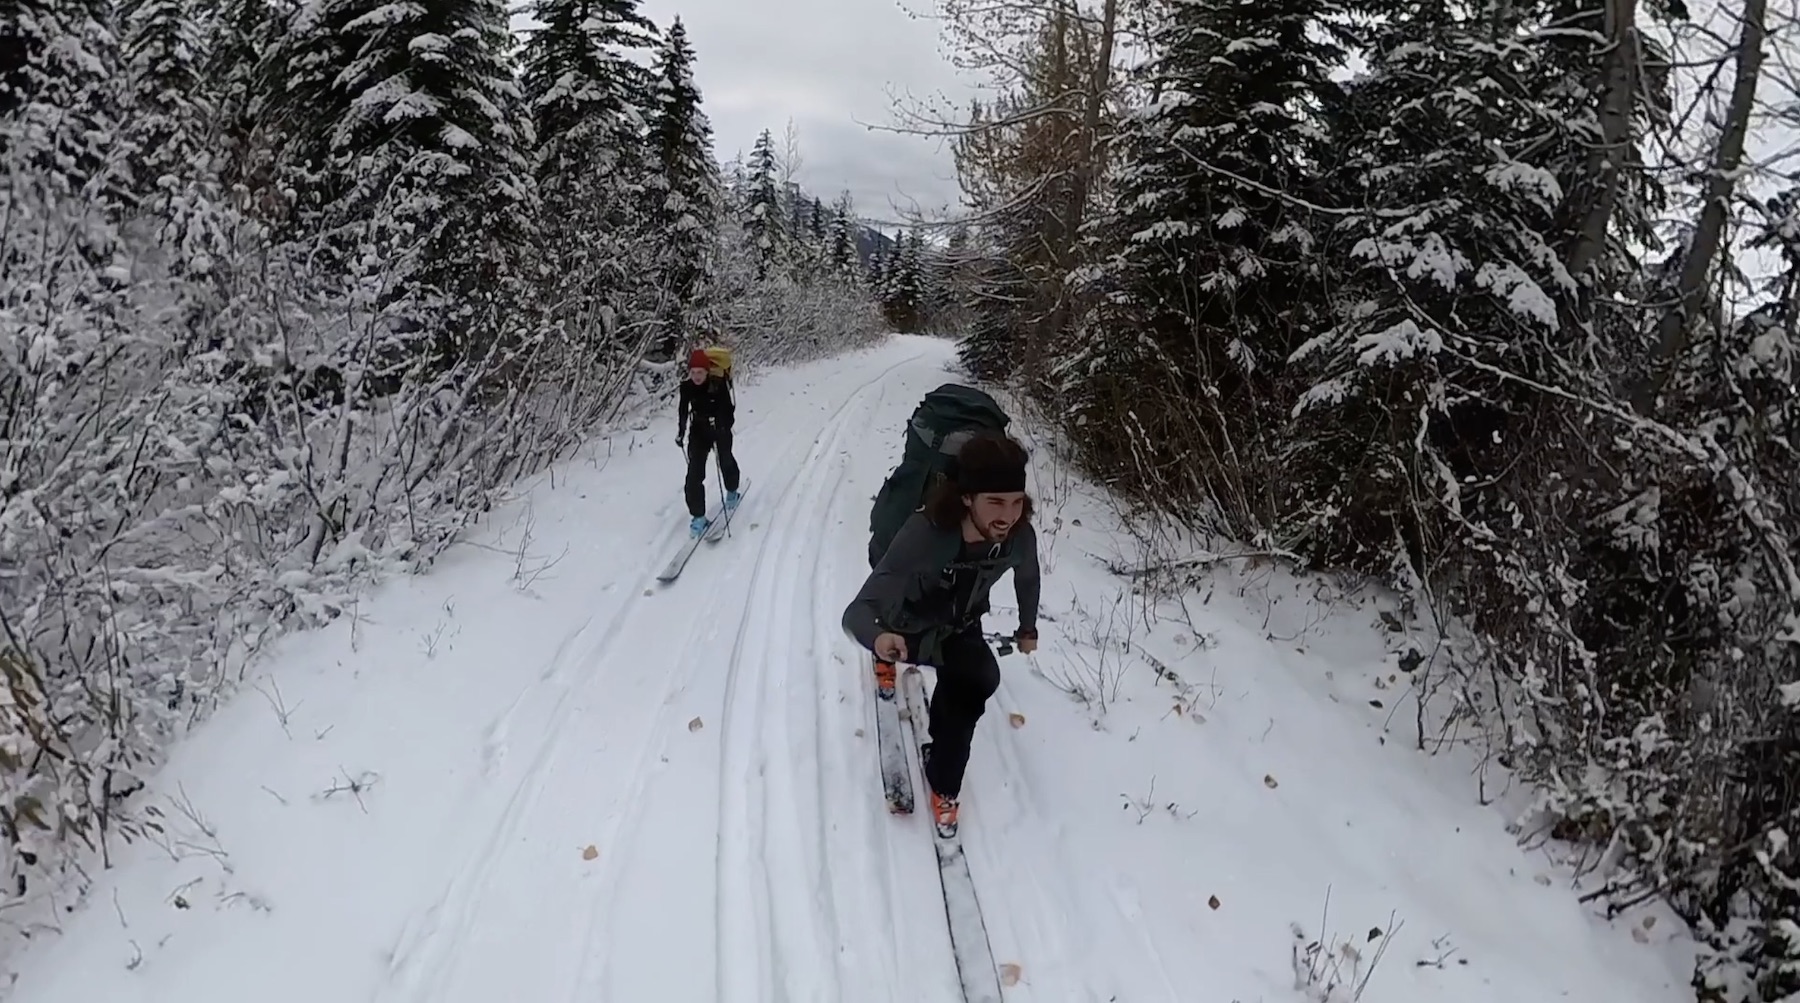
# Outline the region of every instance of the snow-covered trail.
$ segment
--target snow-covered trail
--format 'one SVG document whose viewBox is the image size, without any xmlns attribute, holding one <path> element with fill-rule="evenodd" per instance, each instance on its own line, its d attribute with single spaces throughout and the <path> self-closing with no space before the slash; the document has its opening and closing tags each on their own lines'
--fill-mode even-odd
<svg viewBox="0 0 1800 1003">
<path fill-rule="evenodd" d="M 842 495 L 858 435 L 893 418 L 880 413 L 892 385 L 910 383 L 897 368 L 931 372 L 917 345 L 896 360 L 884 354 L 832 384 L 808 386 L 742 423 L 742 461 L 753 481 L 732 540 L 703 550 L 675 586 L 640 599 L 651 564 L 621 579 L 628 595 L 580 658 L 561 661 L 571 678 L 528 681 L 520 699 L 548 703 L 530 761 L 503 802 L 471 814 L 475 826 L 446 885 L 413 923 L 388 982 L 373 998 L 398 1003 L 496 999 L 522 992 L 529 999 L 844 999 L 832 968 L 816 962 L 838 954 L 839 936 L 825 825 L 855 791 L 822 791 L 818 750 L 820 694 L 832 650 L 845 644 L 829 612 L 843 600 L 819 583 L 836 556 L 858 504 Z M 600 851 L 590 877 L 574 882 L 544 859 L 585 842 Z M 863 890 L 847 888 L 846 912 L 857 912 Z"/>
<path fill-rule="evenodd" d="M 119 849 L 88 900 L 18 958 L 9 1003 L 477 1003 L 688 1003 L 951 1003 L 960 999 L 927 819 L 889 816 L 878 779 L 872 686 L 863 654 L 839 632 L 838 615 L 864 575 L 869 501 L 899 456 L 903 424 L 923 394 L 950 377 L 948 343 L 898 337 L 864 352 L 765 375 L 739 390 L 738 455 L 751 486 L 729 539 L 701 547 L 676 583 L 653 580 L 686 527 L 671 415 L 602 442 L 536 483 L 428 575 L 390 583 L 329 628 L 283 639 L 260 680 L 177 748 L 148 795 L 166 815 L 167 839 Z M 1261 584 L 1188 609 L 1195 632 L 1132 629 L 1129 600 L 1089 556 L 1108 550 L 1103 507 L 1043 482 L 1047 552 L 1044 650 L 1002 658 L 1002 686 L 976 738 L 962 839 L 1010 1001 L 1162 1003 L 1305 1000 L 1290 967 L 1293 922 L 1316 934 L 1322 897 L 1332 891 L 1328 933 L 1362 933 L 1398 907 L 1409 924 L 1367 998 L 1378 1003 L 1510 1003 L 1523 999 L 1684 1003 L 1678 977 L 1590 918 L 1504 831 L 1455 766 L 1425 767 L 1381 733 L 1365 682 L 1395 678 L 1378 634 Z M 1154 651 L 1191 681 L 1181 692 L 1154 681 L 1131 650 Z M 989 629 L 1013 627 L 1010 585 L 1001 584 Z M 1106 709 L 1059 690 L 1107 684 Z"/>
</svg>

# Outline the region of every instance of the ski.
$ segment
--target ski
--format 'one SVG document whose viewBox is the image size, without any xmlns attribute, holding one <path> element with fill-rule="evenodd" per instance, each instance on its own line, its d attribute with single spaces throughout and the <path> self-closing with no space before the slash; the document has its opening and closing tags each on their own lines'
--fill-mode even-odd
<svg viewBox="0 0 1800 1003">
<path fill-rule="evenodd" d="M 1001 1003 L 1002 994 L 990 944 L 959 834 L 946 839 L 936 834 L 934 826 L 933 835 L 952 949 L 966 1003 Z M 908 667 L 902 676 L 901 683 L 915 741 L 921 745 L 929 740 L 929 714 L 922 674 L 915 667 Z"/>
<path fill-rule="evenodd" d="M 682 572 L 686 564 L 700 544 L 703 537 L 690 535 L 688 539 L 684 540 L 669 562 L 657 577 L 658 582 L 666 584 L 675 580 Z M 717 519 L 716 509 L 711 518 Z"/>
<path fill-rule="evenodd" d="M 724 500 L 722 496 L 708 512 L 709 525 L 705 533 L 700 536 L 691 536 L 683 541 L 664 569 L 657 575 L 657 582 L 666 584 L 677 579 L 703 539 L 716 544 L 727 531 L 735 510 L 728 512 L 724 510 Z M 740 495 L 748 491 L 749 479 L 744 477 L 740 482 Z"/>
<path fill-rule="evenodd" d="M 902 713 L 895 685 L 895 665 L 875 661 L 876 724 L 882 784 L 890 812 L 897 814 L 910 814 L 914 809 L 914 798 L 901 726 Z"/>
</svg>

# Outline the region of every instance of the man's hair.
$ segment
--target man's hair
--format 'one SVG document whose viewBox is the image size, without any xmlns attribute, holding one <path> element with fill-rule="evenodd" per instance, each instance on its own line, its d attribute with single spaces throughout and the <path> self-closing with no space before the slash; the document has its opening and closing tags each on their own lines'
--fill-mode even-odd
<svg viewBox="0 0 1800 1003">
<path fill-rule="evenodd" d="M 948 475 L 928 491 L 923 510 L 929 522 L 940 529 L 959 528 L 969 509 L 963 498 L 968 492 L 957 479 L 957 474 L 965 465 L 1025 467 L 1030 457 L 1023 446 L 1008 436 L 983 431 L 970 438 L 960 449 L 955 463 L 951 465 Z M 1029 521 L 1034 510 L 1033 499 L 1027 493 L 1020 522 Z"/>
</svg>

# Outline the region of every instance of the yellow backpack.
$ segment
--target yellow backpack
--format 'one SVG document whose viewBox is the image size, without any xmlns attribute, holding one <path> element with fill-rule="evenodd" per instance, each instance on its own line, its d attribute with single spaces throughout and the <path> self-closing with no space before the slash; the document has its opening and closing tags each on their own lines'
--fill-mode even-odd
<svg viewBox="0 0 1800 1003">
<path fill-rule="evenodd" d="M 729 348 L 715 345 L 702 349 L 712 364 L 709 370 L 710 376 L 726 378 L 731 377 L 732 359 L 732 353 Z"/>
</svg>

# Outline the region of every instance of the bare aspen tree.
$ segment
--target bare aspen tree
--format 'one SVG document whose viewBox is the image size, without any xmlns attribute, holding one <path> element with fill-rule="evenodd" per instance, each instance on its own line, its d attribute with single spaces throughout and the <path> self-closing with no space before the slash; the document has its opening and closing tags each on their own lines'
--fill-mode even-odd
<svg viewBox="0 0 1800 1003">
<path fill-rule="evenodd" d="M 1704 303 L 1703 293 L 1718 256 L 1730 214 L 1730 201 L 1737 186 L 1765 55 L 1767 0 L 1743 0 L 1735 56 L 1736 71 L 1715 149 L 1702 186 L 1702 205 L 1694 233 L 1685 255 L 1675 289 L 1675 302 L 1662 313 L 1656 328 L 1656 352 L 1646 374 L 1632 390 L 1631 405 L 1641 415 L 1653 414 L 1657 397 L 1666 384 L 1678 358 L 1686 348 Z"/>
<path fill-rule="evenodd" d="M 1028 252 L 1015 253 L 1030 288 L 1041 335 L 1051 335 L 1068 323 L 1069 305 L 1062 289 L 1066 275 L 1077 266 L 1080 229 L 1105 174 L 1108 106 L 1117 91 L 1117 54 L 1127 6 L 1124 0 L 1033 0 L 999 6 L 965 0 L 940 0 L 937 6 L 954 66 L 987 80 L 1000 97 L 969 109 L 931 111 L 917 106 L 902 108 L 900 130 L 954 140 L 957 170 L 977 223 L 1001 219 L 1030 207 L 1035 219 Z"/>
<path fill-rule="evenodd" d="M 797 182 L 797 177 L 805 162 L 801 149 L 799 129 L 795 121 L 790 117 L 783 131 L 781 151 L 778 160 L 779 180 L 785 192 L 788 186 Z"/>
</svg>

